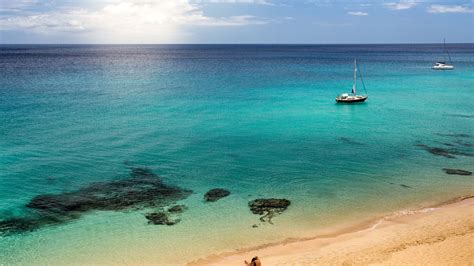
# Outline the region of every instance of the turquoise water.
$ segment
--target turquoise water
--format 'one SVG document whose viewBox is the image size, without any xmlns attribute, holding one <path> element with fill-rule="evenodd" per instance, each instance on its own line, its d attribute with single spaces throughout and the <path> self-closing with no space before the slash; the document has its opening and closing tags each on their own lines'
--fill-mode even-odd
<svg viewBox="0 0 474 266">
<path fill-rule="evenodd" d="M 446 167 L 473 171 L 474 93 L 474 44 L 448 46 L 456 68 L 452 71 L 432 71 L 430 65 L 443 56 L 438 45 L 340 45 L 316 46 L 224 45 L 125 46 L 0 46 L 0 220 L 28 216 L 30 211 L 24 206 L 37 195 L 74 191 L 96 182 L 127 178 L 131 167 L 149 167 L 168 184 L 193 190 L 193 194 L 180 202 L 189 208 L 181 215 L 181 222 L 173 226 L 148 225 L 144 215 L 149 209 L 114 211 L 93 211 L 66 223 L 41 227 L 37 230 L 0 237 L 0 262 L 13 264 L 116 263 L 132 262 L 183 263 L 212 253 L 300 236 L 341 223 L 474 193 L 472 176 L 446 175 L 441 169 Z M 248 201 L 260 197 L 282 197 L 292 201 L 290 208 L 273 219 L 274 225 L 263 223 L 247 207 Z M 337 94 L 351 91 L 353 58 L 358 59 L 370 97 L 365 104 L 337 105 L 333 99 Z M 203 193 L 214 187 L 228 188 L 232 195 L 214 203 L 203 203 Z M 417 144 L 453 150 L 458 153 L 452 158 L 431 154 Z"/>
</svg>

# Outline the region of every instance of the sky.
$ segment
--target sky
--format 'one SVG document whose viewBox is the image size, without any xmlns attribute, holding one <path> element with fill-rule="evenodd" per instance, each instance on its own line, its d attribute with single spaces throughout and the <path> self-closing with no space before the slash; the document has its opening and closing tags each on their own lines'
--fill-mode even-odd
<svg viewBox="0 0 474 266">
<path fill-rule="evenodd" d="M 474 43 L 474 0 L 466 0 L 303 0 L 286 1 L 278 0 L 70 0 L 0 0 L 0 43 L 83 44 L 150 44 L 173 43 L 265 43 L 307 44 L 366 43 L 440 43 L 444 38 L 451 43 Z"/>
</svg>

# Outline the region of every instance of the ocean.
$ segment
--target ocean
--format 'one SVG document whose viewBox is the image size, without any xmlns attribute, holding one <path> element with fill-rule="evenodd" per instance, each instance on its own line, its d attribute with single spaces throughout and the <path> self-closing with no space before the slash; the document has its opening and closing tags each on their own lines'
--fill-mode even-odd
<svg viewBox="0 0 474 266">
<path fill-rule="evenodd" d="M 474 194 L 472 176 L 448 175 L 441 169 L 448 168 L 473 171 L 474 101 L 474 44 L 449 44 L 448 49 L 456 69 L 449 71 L 433 71 L 430 65 L 444 57 L 442 45 L 436 44 L 394 45 L 0 45 L 0 264 L 109 264 L 132 263 L 182 264 L 209 255 L 280 241 L 287 238 L 307 237 L 336 226 L 378 217 L 402 210 L 424 207 L 460 196 Z M 32 208 L 33 199 L 47 195 L 59 201 L 81 198 L 92 190 L 107 199 L 96 205 L 89 203 L 72 210 L 54 210 L 55 222 L 49 221 L 50 207 Z M 369 97 L 365 103 L 352 105 L 335 104 L 335 96 L 352 90 L 353 60 L 357 59 Z M 248 202 L 259 198 L 283 198 L 291 201 L 291 206 L 264 223 L 249 210 Z M 122 185 L 122 180 L 134 180 L 133 172 L 160 180 L 160 186 L 181 191 L 155 204 L 143 195 L 149 192 L 147 185 Z M 173 225 L 150 225 L 145 215 L 176 204 L 185 205 L 184 212 L 172 215 L 177 223 Z M 232 194 L 215 202 L 206 202 L 203 195 L 212 188 L 225 188 Z M 112 206 L 103 204 L 122 199 L 116 195 L 133 195 L 135 201 Z M 357 88 L 362 92 L 359 78 Z"/>
</svg>

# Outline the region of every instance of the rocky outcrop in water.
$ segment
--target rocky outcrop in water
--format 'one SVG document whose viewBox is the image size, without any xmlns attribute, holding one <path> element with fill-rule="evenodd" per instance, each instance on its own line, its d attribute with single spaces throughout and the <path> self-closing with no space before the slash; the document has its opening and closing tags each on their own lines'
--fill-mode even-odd
<svg viewBox="0 0 474 266">
<path fill-rule="evenodd" d="M 228 197 L 226 196 L 230 195 L 230 191 L 220 188 L 214 188 L 216 189 L 212 189 L 205 193 L 204 197 L 205 201 L 210 202 L 214 202 L 224 197 Z"/>
<path fill-rule="evenodd" d="M 40 221 L 36 219 L 34 219 L 21 217 L 19 218 L 14 218 L 6 220 L 0 221 L 0 235 L 4 235 L 17 234 L 25 232 L 32 231 L 40 227 Z M 44 221 L 43 224 L 47 224 Z"/>
<path fill-rule="evenodd" d="M 280 214 L 287 209 L 291 202 L 286 199 L 282 199 L 270 198 L 268 199 L 256 199 L 249 202 L 248 205 L 252 213 L 256 214 L 261 215 L 260 220 L 263 222 L 267 222 L 272 223 L 272 218 Z"/>
<path fill-rule="evenodd" d="M 173 213 L 180 213 L 185 212 L 183 211 L 187 208 L 186 207 L 185 205 L 177 205 L 173 206 L 169 208 L 168 207 L 168 212 Z"/>
<path fill-rule="evenodd" d="M 414 145 L 424 149 L 434 155 L 441 156 L 448 158 L 456 158 L 456 156 L 467 156 L 471 157 L 474 156 L 471 149 L 474 145 L 469 140 L 473 135 L 462 133 L 447 133 L 449 134 L 436 133 L 437 136 L 445 137 L 442 141 L 434 141 L 443 145 L 445 147 L 436 147 L 427 145 L 420 143 Z"/>
<path fill-rule="evenodd" d="M 148 207 L 157 205 L 166 205 L 186 197 L 192 192 L 173 186 L 165 185 L 158 177 L 149 171 L 144 169 L 132 169 L 131 178 L 108 182 L 93 183 L 89 186 L 73 192 L 58 194 L 41 195 L 34 198 L 26 205 L 29 208 L 39 210 L 44 213 L 67 215 L 92 210 L 120 210 L 132 207 Z"/>
<path fill-rule="evenodd" d="M 421 147 L 430 153 L 434 155 L 441 156 L 448 158 L 456 158 L 455 155 L 468 156 L 473 156 L 473 154 L 454 148 L 449 148 L 449 149 L 437 147 L 433 147 L 423 144 L 416 144 L 415 146 Z"/>
<path fill-rule="evenodd" d="M 168 208 L 167 211 L 161 210 L 145 214 L 145 218 L 149 220 L 148 224 L 161 225 L 173 225 L 181 221 L 180 220 L 180 219 L 175 216 L 178 215 L 182 213 L 186 209 L 186 205 L 175 205 Z"/>
<path fill-rule="evenodd" d="M 472 172 L 464 170 L 458 169 L 454 169 L 445 168 L 441 169 L 447 174 L 452 175 L 463 175 L 468 176 L 472 175 Z"/>
<path fill-rule="evenodd" d="M 456 158 L 446 149 L 442 148 L 432 147 L 422 144 L 415 145 L 424 149 L 430 153 L 434 155 L 441 156 L 448 158 Z"/>
<path fill-rule="evenodd" d="M 0 221 L 0 232 L 5 234 L 29 231 L 33 230 L 45 225 L 62 223 L 72 219 L 77 219 L 84 213 L 95 210 L 111 210 L 118 211 L 130 209 L 139 209 L 158 206 L 168 206 L 187 197 L 193 192 L 176 186 L 171 186 L 163 183 L 160 178 L 147 168 L 132 168 L 131 173 L 129 178 L 114 181 L 93 183 L 88 186 L 75 191 L 58 194 L 47 194 L 34 197 L 26 206 L 31 212 L 30 217 L 21 217 Z"/>
<path fill-rule="evenodd" d="M 158 225 L 173 225 L 179 222 L 181 220 L 179 219 L 171 219 L 168 213 L 161 211 L 159 212 L 155 212 L 146 214 L 145 217 L 150 221 L 147 223 Z"/>
</svg>

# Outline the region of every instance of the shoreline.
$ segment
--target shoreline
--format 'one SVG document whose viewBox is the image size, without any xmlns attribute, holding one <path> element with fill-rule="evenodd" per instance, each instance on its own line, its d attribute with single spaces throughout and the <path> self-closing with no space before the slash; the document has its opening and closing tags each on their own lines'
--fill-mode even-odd
<svg viewBox="0 0 474 266">
<path fill-rule="evenodd" d="M 323 264 L 350 264 L 385 263 L 392 264 L 397 263 L 446 264 L 469 265 L 474 263 L 474 213 L 474 195 L 468 195 L 413 210 L 402 210 L 393 212 L 387 215 L 350 225 L 331 229 L 326 233 L 300 238 L 288 238 L 281 241 L 250 247 L 241 248 L 225 252 L 213 254 L 188 262 L 187 265 L 243 265 L 243 261 L 258 255 L 264 265 L 285 264 L 310 264 L 314 263 Z M 416 252 L 424 249 L 430 244 L 431 248 L 420 253 L 432 252 L 436 259 L 429 261 L 425 261 L 431 258 Z M 447 261 L 441 261 L 443 254 L 445 254 Z M 365 258 L 364 262 L 359 258 Z M 415 253 L 410 255 L 405 253 Z"/>
</svg>

